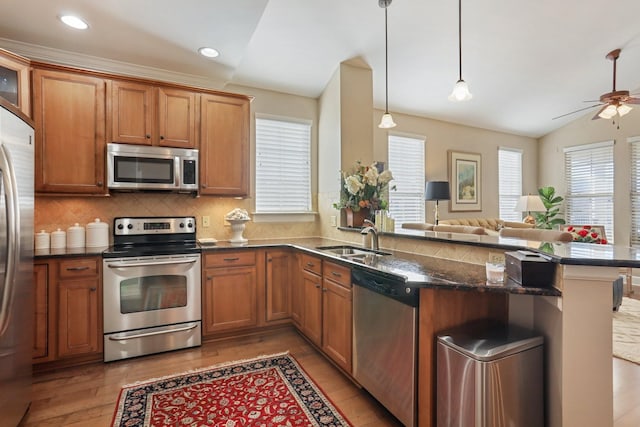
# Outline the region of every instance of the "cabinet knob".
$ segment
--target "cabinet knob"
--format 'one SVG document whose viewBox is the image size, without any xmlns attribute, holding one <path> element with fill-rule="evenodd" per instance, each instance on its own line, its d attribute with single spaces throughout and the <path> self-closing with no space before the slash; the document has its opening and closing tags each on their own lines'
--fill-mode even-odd
<svg viewBox="0 0 640 427">
<path fill-rule="evenodd" d="M 97 288 L 95 287 L 91 287 L 90 290 L 91 291 L 93 292 L 97 290 Z"/>
<path fill-rule="evenodd" d="M 320 288 L 320 286 L 321 285 L 317 284 L 316 283 L 315 288 Z"/>
<path fill-rule="evenodd" d="M 272 262 L 272 258 L 268 258 L 267 262 L 268 260 L 268 262 Z"/>
<path fill-rule="evenodd" d="M 327 292 L 327 288 L 323 288 L 322 291 L 323 292 Z"/>
<path fill-rule="evenodd" d="M 333 271 L 330 273 L 334 276 L 339 277 L 343 276 L 340 273 Z"/>
<path fill-rule="evenodd" d="M 146 139 L 150 139 L 151 137 L 151 135 L 149 134 L 147 134 L 145 135 Z"/>
<path fill-rule="evenodd" d="M 311 267 L 313 267 L 315 264 L 311 262 L 307 262 L 306 265 L 306 266 Z"/>
<path fill-rule="evenodd" d="M 87 266 L 79 266 L 75 267 L 67 267 L 66 270 L 69 271 L 82 271 L 87 270 L 90 268 Z"/>
<path fill-rule="evenodd" d="M 164 140 L 165 139 L 163 135 L 161 135 L 160 138 L 162 140 Z"/>
<path fill-rule="evenodd" d="M 201 188 L 204 188 L 202 189 L 206 188 L 206 185 L 205 184 L 201 184 Z"/>
<path fill-rule="evenodd" d="M 207 281 L 208 280 L 212 280 L 212 276 L 206 276 Z"/>
<path fill-rule="evenodd" d="M 103 184 L 103 182 L 102 181 L 98 181 L 97 184 L 97 186 L 101 187 Z"/>
</svg>

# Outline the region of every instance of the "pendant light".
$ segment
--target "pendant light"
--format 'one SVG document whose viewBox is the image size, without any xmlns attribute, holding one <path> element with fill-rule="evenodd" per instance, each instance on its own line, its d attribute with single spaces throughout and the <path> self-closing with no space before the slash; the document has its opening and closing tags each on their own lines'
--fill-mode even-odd
<svg viewBox="0 0 640 427">
<path fill-rule="evenodd" d="M 396 126 L 391 115 L 388 110 L 388 47 L 387 24 L 387 7 L 391 4 L 392 0 L 379 0 L 379 6 L 385 9 L 385 112 L 382 117 L 380 123 L 377 127 L 385 129 L 392 128 Z"/>
<path fill-rule="evenodd" d="M 469 90 L 467 83 L 462 79 L 462 53 L 461 30 L 461 0 L 459 0 L 459 78 L 455 85 L 453 90 L 448 99 L 455 102 L 460 101 L 464 101 L 472 99 L 472 95 Z"/>
</svg>

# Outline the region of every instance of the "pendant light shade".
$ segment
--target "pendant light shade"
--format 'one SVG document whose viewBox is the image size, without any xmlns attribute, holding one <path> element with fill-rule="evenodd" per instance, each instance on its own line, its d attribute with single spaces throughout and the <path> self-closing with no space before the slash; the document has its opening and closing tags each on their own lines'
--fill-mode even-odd
<svg viewBox="0 0 640 427">
<path fill-rule="evenodd" d="M 462 53 L 461 30 L 461 0 L 459 0 L 459 64 L 459 78 L 455 85 L 453 90 L 448 99 L 455 102 L 468 100 L 472 99 L 472 95 L 469 90 L 468 85 L 462 78 Z"/>
<path fill-rule="evenodd" d="M 385 112 L 382 117 L 380 124 L 377 127 L 385 129 L 396 127 L 396 123 L 394 122 L 392 117 L 388 110 L 388 46 L 387 23 L 387 7 L 391 4 L 392 0 L 379 0 L 379 6 L 385 10 Z"/>
</svg>

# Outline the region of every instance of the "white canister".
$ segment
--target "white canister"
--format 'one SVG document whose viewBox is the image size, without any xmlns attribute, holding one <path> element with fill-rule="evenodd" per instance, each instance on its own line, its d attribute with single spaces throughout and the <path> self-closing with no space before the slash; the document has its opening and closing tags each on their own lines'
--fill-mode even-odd
<svg viewBox="0 0 640 427">
<path fill-rule="evenodd" d="M 67 229 L 66 244 L 67 248 L 85 248 L 85 231 L 84 227 L 79 225 L 80 224 L 76 223 Z"/>
<path fill-rule="evenodd" d="M 35 249 L 38 250 L 48 250 L 50 247 L 50 234 L 44 230 L 41 230 L 41 231 L 35 234 Z"/>
<path fill-rule="evenodd" d="M 50 239 L 51 243 L 51 249 L 58 249 L 65 248 L 66 246 L 66 232 L 58 228 L 57 230 L 52 232 L 51 235 Z"/>
<path fill-rule="evenodd" d="M 103 222 L 97 217 L 93 222 L 86 224 L 86 247 L 90 248 L 97 247 L 105 247 L 109 245 L 109 228 L 108 224 Z"/>
</svg>

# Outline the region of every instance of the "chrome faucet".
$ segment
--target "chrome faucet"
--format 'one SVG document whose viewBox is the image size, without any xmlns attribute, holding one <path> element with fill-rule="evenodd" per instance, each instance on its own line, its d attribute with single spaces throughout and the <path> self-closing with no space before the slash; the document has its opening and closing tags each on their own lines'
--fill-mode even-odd
<svg viewBox="0 0 640 427">
<path fill-rule="evenodd" d="M 362 229 L 361 232 L 362 235 L 365 236 L 364 241 L 367 235 L 371 234 L 370 244 L 370 248 L 374 250 L 379 250 L 378 233 L 374 223 L 367 219 L 365 219 L 363 224 L 368 225 Z"/>
</svg>

